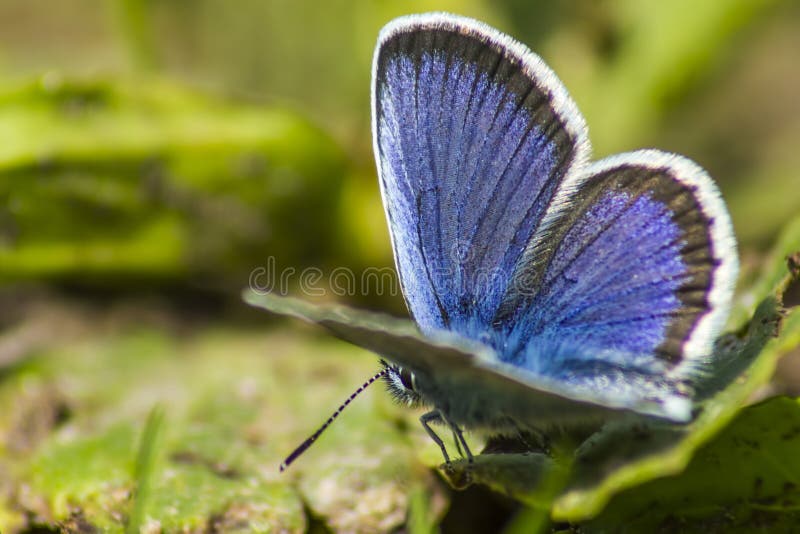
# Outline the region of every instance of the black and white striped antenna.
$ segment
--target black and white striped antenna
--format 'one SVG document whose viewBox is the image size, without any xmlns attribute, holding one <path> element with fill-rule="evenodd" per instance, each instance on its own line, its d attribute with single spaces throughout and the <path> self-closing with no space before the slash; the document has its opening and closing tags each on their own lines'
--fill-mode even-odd
<svg viewBox="0 0 800 534">
<path fill-rule="evenodd" d="M 304 452 L 314 443 L 323 432 L 357 396 L 373 383 L 377 380 L 385 376 L 389 371 L 389 367 L 384 367 L 381 371 L 377 373 L 368 380 L 349 396 L 316 432 L 309 437 L 302 443 L 290 454 L 286 458 L 280 465 L 280 472 L 284 471 Z"/>
</svg>

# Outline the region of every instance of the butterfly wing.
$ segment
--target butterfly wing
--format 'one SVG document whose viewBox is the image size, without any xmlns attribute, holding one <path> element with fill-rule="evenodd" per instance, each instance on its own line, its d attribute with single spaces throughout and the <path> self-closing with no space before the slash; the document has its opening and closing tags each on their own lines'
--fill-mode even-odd
<svg viewBox="0 0 800 534">
<path fill-rule="evenodd" d="M 421 394 L 456 423 L 469 427 L 543 427 L 553 422 L 565 426 L 628 411 L 687 421 L 691 406 L 684 382 L 700 372 L 726 316 L 737 271 L 736 252 L 729 217 L 711 180 L 687 159 L 651 150 L 611 157 L 586 167 L 589 151 L 583 120 L 556 75 L 525 47 L 479 22 L 449 15 L 435 14 L 400 18 L 383 29 L 373 61 L 373 137 L 382 194 L 400 278 L 409 309 L 426 336 L 419 335 L 409 321 L 394 323 L 340 308 L 320 308 L 265 295 L 253 304 L 318 323 L 339 337 L 376 352 L 416 372 Z"/>
<path fill-rule="evenodd" d="M 701 371 L 726 315 L 738 266 L 729 217 L 712 182 L 703 171 L 687 159 L 652 150 L 616 156 L 586 167 L 589 146 L 582 117 L 556 76 L 529 49 L 479 22 L 443 14 L 399 18 L 382 31 L 373 66 L 373 130 L 381 187 L 401 282 L 412 315 L 427 335 L 444 328 L 490 345 L 501 362 L 515 366 L 534 389 L 554 381 L 566 394 L 639 411 L 655 401 L 664 416 L 684 421 L 689 415 L 687 380 Z"/>
<path fill-rule="evenodd" d="M 507 326 L 508 352 L 504 357 L 527 369 L 581 388 L 592 388 L 611 398 L 638 379 L 664 382 L 665 392 L 658 395 L 680 394 L 685 382 L 701 372 L 727 316 L 739 265 L 730 219 L 716 187 L 704 171 L 686 158 L 653 150 L 616 155 L 591 165 L 578 191 L 570 194 L 566 209 L 549 212 L 539 234 L 534 236 L 522 258 L 495 321 Z"/>
<path fill-rule="evenodd" d="M 587 160 L 589 147 L 583 120 L 558 78 L 538 57 L 522 45 L 477 21 L 444 14 L 427 14 L 398 18 L 382 30 L 374 57 L 372 98 L 374 143 L 381 189 L 399 275 L 409 310 L 424 332 L 447 328 L 474 337 L 489 324 L 500 303 L 516 264 L 552 201 L 558 187 L 568 187 Z"/>
<path fill-rule="evenodd" d="M 558 381 L 532 376 L 523 369 L 499 362 L 492 349 L 453 333 L 440 330 L 431 336 L 423 336 L 411 321 L 336 305 L 317 305 L 294 298 L 258 293 L 248 290 L 242 296 L 248 304 L 276 313 L 295 317 L 324 327 L 336 337 L 377 353 L 416 373 L 419 391 L 435 406 L 449 406 L 448 415 L 471 428 L 507 429 L 546 428 L 552 424 L 565 427 L 597 423 L 622 415 L 632 407 L 641 413 L 664 417 L 663 399 L 638 398 L 633 405 L 624 395 L 607 403 L 599 402 L 600 397 L 590 390 L 574 391 Z"/>
</svg>

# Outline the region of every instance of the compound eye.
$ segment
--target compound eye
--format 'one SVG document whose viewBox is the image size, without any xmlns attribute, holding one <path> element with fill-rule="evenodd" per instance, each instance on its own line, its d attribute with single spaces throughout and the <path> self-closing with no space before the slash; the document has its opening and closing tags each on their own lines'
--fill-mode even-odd
<svg viewBox="0 0 800 534">
<path fill-rule="evenodd" d="M 413 373 L 409 371 L 404 368 L 399 368 L 399 375 L 402 385 L 407 389 L 413 391 L 415 390 L 415 381 Z"/>
</svg>

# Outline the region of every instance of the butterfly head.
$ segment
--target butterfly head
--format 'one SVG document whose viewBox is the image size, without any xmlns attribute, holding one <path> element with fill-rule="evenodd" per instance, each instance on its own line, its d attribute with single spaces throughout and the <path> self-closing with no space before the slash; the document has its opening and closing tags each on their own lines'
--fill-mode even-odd
<svg viewBox="0 0 800 534">
<path fill-rule="evenodd" d="M 392 397 L 399 403 L 414 407 L 424 404 L 422 397 L 417 388 L 417 380 L 415 374 L 411 371 L 398 365 L 380 360 L 386 371 L 383 378 Z"/>
</svg>

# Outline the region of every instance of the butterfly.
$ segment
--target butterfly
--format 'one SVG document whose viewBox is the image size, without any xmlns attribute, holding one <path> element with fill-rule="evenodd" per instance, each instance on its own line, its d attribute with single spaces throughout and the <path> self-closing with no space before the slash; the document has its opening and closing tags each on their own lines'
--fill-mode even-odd
<svg viewBox="0 0 800 534">
<path fill-rule="evenodd" d="M 384 367 L 282 464 L 283 469 L 309 446 L 362 388 L 382 377 L 395 398 L 407 404 L 428 406 L 420 421 L 448 459 L 447 449 L 430 424 L 443 424 L 454 432 L 457 446 L 473 458 L 461 431 L 465 429 L 500 435 L 590 424 L 630 413 L 679 423 L 691 420 L 695 383 L 714 372 L 713 344 L 727 318 L 739 266 L 730 217 L 715 184 L 699 166 L 683 156 L 650 149 L 618 154 L 590 163 L 590 145 L 585 121 L 557 75 L 529 48 L 481 22 L 451 14 L 433 13 L 396 18 L 381 30 L 372 67 L 372 133 L 380 188 L 400 283 L 413 322 L 379 317 L 341 307 L 327 308 L 272 295 L 253 302 L 279 313 L 294 315 L 322 325 L 341 338 L 379 353 Z"/>
</svg>

